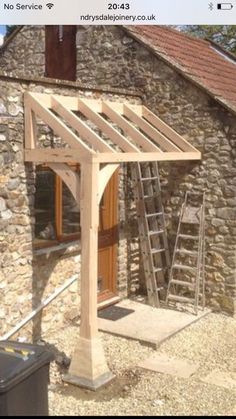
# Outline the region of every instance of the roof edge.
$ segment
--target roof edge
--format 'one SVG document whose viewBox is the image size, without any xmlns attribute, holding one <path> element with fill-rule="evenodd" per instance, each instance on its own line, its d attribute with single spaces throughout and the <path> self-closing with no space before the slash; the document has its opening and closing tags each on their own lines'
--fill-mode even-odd
<svg viewBox="0 0 236 419">
<path fill-rule="evenodd" d="M 16 28 L 15 29 L 7 38 L 1 46 L 0 49 L 0 53 L 2 53 L 5 49 L 12 41 L 15 37 L 21 30 L 24 26 L 25 25 L 21 25 Z"/>
<path fill-rule="evenodd" d="M 166 55 L 167 54 L 162 53 L 153 46 L 150 46 L 141 35 L 137 35 L 132 31 L 132 27 L 128 27 L 123 25 L 122 27 L 125 32 L 142 45 L 157 56 L 157 57 L 163 61 L 173 69 L 174 69 L 186 79 L 191 82 L 196 86 L 206 93 L 218 103 L 225 108 L 230 112 L 236 115 L 236 106 L 234 107 L 222 98 L 214 94 L 210 89 L 199 82 L 197 78 L 186 73 L 184 68 Z M 235 55 L 234 57 L 235 61 L 236 59 Z"/>
<path fill-rule="evenodd" d="M 207 41 L 214 47 L 225 55 L 232 60 L 236 62 L 236 55 L 233 53 L 227 50 L 227 49 L 220 45 L 216 42 L 209 38 L 205 38 L 206 42 Z"/>
</svg>

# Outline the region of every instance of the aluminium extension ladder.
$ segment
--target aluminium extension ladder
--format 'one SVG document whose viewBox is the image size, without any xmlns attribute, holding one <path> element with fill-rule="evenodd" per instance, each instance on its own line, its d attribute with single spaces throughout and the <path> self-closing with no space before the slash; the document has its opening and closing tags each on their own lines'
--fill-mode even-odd
<svg viewBox="0 0 236 419">
<path fill-rule="evenodd" d="M 205 303 L 205 268 L 204 264 L 205 244 L 205 193 L 200 194 L 192 192 L 187 192 L 181 210 L 179 221 L 170 274 L 170 280 L 168 285 L 166 302 L 173 302 L 188 303 L 194 306 L 194 313 L 198 313 L 199 300 L 201 299 L 201 304 L 204 309 Z"/>
<path fill-rule="evenodd" d="M 161 197 L 161 192 L 158 165 L 157 162 L 147 162 L 143 163 L 132 163 L 132 178 L 134 182 L 134 190 L 138 220 L 140 241 L 140 245 L 143 261 L 148 298 L 149 304 L 155 307 L 160 307 L 160 297 L 165 299 L 169 273 L 171 263 L 170 259 L 163 207 Z"/>
</svg>

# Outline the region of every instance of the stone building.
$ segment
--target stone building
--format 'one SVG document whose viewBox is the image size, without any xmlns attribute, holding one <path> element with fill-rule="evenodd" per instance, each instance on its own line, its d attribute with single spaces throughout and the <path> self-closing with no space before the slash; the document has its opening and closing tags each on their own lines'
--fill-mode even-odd
<svg viewBox="0 0 236 419">
<path fill-rule="evenodd" d="M 236 58 L 209 41 L 199 40 L 165 27 L 127 27 L 105 26 L 64 27 L 22 26 L 13 33 L 0 50 L 1 87 L 0 108 L 0 198 L 1 294 L 3 303 L 0 315 L 4 330 L 14 325 L 21 316 L 29 312 L 33 300 L 33 308 L 67 278 L 78 273 L 78 264 L 80 251 L 78 217 L 78 211 L 64 185 L 45 167 L 35 167 L 23 164 L 23 109 L 22 94 L 26 90 L 53 92 L 69 95 L 75 94 L 96 97 L 102 95 L 129 99 L 133 104 L 142 102 L 193 145 L 202 153 L 202 162 L 160 163 L 161 182 L 171 253 L 173 248 L 180 209 L 186 190 L 206 191 L 206 288 L 207 304 L 216 310 L 222 310 L 234 315 L 236 307 L 236 217 L 236 166 L 235 162 L 236 126 Z M 120 170 L 119 180 L 114 176 L 107 190 L 101 211 L 101 221 L 109 219 L 110 224 L 104 230 L 110 230 L 110 236 L 102 235 L 102 221 L 100 235 L 100 302 L 117 301 L 116 296 L 132 295 L 143 290 L 143 275 L 138 263 L 139 253 L 137 226 L 132 201 L 132 191 L 129 174 L 129 165 Z M 79 303 L 76 286 L 72 286 L 45 311 L 43 328 L 50 327 L 51 323 L 72 318 Z M 42 141 L 46 147 L 53 140 L 51 131 L 42 125 L 40 133 Z M 119 212 L 116 199 L 119 193 Z M 106 277 L 105 286 L 101 277 Z"/>
</svg>

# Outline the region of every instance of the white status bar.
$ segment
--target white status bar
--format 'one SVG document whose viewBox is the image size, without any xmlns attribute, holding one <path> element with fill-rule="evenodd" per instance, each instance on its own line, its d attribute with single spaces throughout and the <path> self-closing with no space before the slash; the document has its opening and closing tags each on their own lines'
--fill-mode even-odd
<svg viewBox="0 0 236 419">
<path fill-rule="evenodd" d="M 108 25 L 116 25 L 149 24 L 153 25 L 158 24 L 164 25 L 211 24 L 228 24 L 232 25 L 236 24 L 236 0 L 226 1 L 192 0 L 126 0 L 122 1 L 102 0 L 38 0 L 33 1 L 29 0 L 0 0 L 0 24 L 49 24 L 59 24 Z"/>
</svg>

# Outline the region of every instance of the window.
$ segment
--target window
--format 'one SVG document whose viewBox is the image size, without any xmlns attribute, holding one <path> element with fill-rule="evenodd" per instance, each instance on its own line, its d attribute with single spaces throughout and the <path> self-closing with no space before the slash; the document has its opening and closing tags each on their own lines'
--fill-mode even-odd
<svg viewBox="0 0 236 419">
<path fill-rule="evenodd" d="M 80 237 L 80 210 L 75 200 L 67 186 L 63 182 L 59 176 L 49 168 L 45 166 L 38 166 L 36 174 L 35 214 L 35 238 L 34 243 L 35 247 L 47 246 L 59 242 L 75 240 Z M 75 170 L 79 171 L 79 166 L 70 166 Z"/>
</svg>

